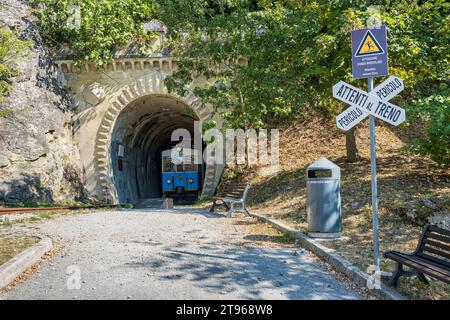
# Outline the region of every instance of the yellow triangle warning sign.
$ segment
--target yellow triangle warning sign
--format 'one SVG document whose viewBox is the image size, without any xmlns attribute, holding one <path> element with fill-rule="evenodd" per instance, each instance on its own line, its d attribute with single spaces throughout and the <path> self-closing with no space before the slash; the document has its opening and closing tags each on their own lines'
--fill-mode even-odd
<svg viewBox="0 0 450 320">
<path fill-rule="evenodd" d="M 371 30 L 368 30 L 362 40 L 357 50 L 355 55 L 356 57 L 368 55 L 383 54 L 384 52 L 383 48 L 380 46 L 376 39 L 370 31 Z"/>
</svg>

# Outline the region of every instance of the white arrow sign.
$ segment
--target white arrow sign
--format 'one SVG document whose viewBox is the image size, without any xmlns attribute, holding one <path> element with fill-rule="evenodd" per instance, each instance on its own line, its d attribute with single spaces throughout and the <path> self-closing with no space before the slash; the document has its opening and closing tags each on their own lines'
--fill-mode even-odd
<svg viewBox="0 0 450 320">
<path fill-rule="evenodd" d="M 359 108 L 354 106 L 351 106 L 336 117 L 336 123 L 338 128 L 342 130 L 347 131 L 351 129 L 368 116 L 368 113 L 366 113 Z"/>
<path fill-rule="evenodd" d="M 373 90 L 370 94 L 376 94 L 381 100 L 386 101 L 391 99 L 402 91 L 404 90 L 403 80 L 395 76 L 391 76 Z M 343 130 L 348 131 L 368 116 L 369 114 L 365 112 L 356 106 L 352 106 L 347 109 L 336 117 L 337 127 Z"/>
<path fill-rule="evenodd" d="M 395 76 L 391 76 L 371 91 L 371 94 L 373 94 L 377 95 L 380 99 L 384 101 L 388 101 L 390 100 L 404 90 L 403 80 L 402 79 Z"/>
<path fill-rule="evenodd" d="M 337 117 L 337 123 L 338 127 L 344 130 L 348 130 L 366 117 L 365 113 L 371 114 L 391 124 L 397 126 L 406 120 L 405 111 L 401 108 L 386 101 L 384 101 L 372 93 L 368 93 L 344 82 L 341 81 L 333 87 L 333 96 L 338 99 L 351 105 L 354 108 L 349 108 Z"/>
</svg>

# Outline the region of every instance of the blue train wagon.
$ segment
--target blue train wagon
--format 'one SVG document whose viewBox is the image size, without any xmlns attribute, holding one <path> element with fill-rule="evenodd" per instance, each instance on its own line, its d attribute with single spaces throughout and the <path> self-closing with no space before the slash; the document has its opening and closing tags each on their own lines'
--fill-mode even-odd
<svg viewBox="0 0 450 320">
<path fill-rule="evenodd" d="M 179 203 L 183 201 L 195 201 L 198 197 L 200 189 L 200 179 L 201 173 L 200 166 L 194 162 L 198 153 L 196 149 L 178 149 L 176 150 L 171 149 L 162 151 L 162 188 L 163 196 L 166 197 L 174 198 L 174 201 Z"/>
</svg>

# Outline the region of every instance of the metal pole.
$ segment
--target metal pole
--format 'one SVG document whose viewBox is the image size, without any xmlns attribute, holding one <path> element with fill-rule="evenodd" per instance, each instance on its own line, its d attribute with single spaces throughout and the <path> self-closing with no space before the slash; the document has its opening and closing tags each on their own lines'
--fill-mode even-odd
<svg viewBox="0 0 450 320">
<path fill-rule="evenodd" d="M 374 256 L 374 264 L 377 270 L 380 270 L 379 244 L 379 233 L 378 210 L 378 205 L 377 182 L 376 159 L 376 146 L 375 123 L 375 117 L 372 115 L 370 115 L 370 130 L 371 152 L 371 173 L 372 177 L 371 181 L 372 197 L 373 223 L 373 234 Z M 374 82 L 373 78 L 368 78 L 368 92 L 372 92 Z"/>
</svg>

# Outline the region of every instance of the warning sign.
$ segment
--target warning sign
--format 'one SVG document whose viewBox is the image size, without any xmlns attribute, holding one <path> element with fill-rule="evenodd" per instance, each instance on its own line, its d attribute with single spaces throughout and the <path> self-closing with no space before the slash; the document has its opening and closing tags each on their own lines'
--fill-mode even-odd
<svg viewBox="0 0 450 320">
<path fill-rule="evenodd" d="M 385 25 L 377 28 L 354 30 L 352 32 L 352 55 L 353 77 L 356 78 L 366 78 L 384 76 L 388 74 L 388 66 L 387 47 L 386 30 Z"/>
<path fill-rule="evenodd" d="M 406 117 L 405 110 L 391 103 L 379 98 L 371 92 L 371 93 L 366 92 L 342 81 L 333 86 L 333 96 L 355 108 L 351 109 L 348 109 L 338 116 L 337 121 L 338 127 L 342 129 L 347 130 L 365 118 L 364 113 L 368 113 L 384 121 L 396 126 L 404 122 Z"/>
<path fill-rule="evenodd" d="M 382 48 L 373 35 L 370 31 L 371 30 L 367 30 L 366 34 L 361 42 L 355 55 L 356 57 L 363 56 L 379 54 L 383 54 L 384 52 Z"/>
</svg>

